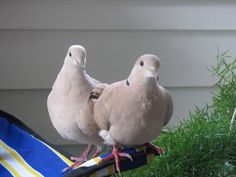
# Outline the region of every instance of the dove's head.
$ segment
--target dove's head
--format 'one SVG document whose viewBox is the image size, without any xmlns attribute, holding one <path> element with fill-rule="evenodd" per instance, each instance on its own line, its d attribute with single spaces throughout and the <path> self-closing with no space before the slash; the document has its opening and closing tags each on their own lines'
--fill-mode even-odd
<svg viewBox="0 0 236 177">
<path fill-rule="evenodd" d="M 85 48 L 79 45 L 72 45 L 68 50 L 65 60 L 66 63 L 69 63 L 76 66 L 83 68 L 85 68 L 86 60 L 86 52 Z"/>
<path fill-rule="evenodd" d="M 157 78 L 157 80 L 159 79 L 158 72 L 158 70 L 160 66 L 160 61 L 158 57 L 154 55 L 150 54 L 147 54 L 140 56 L 137 60 L 130 75 L 130 76 L 137 77 L 144 77 L 142 78 L 149 77 L 153 77 Z"/>
</svg>

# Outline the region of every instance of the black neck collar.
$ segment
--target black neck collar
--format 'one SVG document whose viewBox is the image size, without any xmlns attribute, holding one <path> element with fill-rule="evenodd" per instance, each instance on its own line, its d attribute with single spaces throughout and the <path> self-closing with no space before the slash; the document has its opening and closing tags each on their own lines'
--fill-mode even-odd
<svg viewBox="0 0 236 177">
<path fill-rule="evenodd" d="M 128 85 L 129 87 L 130 83 L 128 80 L 129 79 L 126 80 L 126 85 Z"/>
</svg>

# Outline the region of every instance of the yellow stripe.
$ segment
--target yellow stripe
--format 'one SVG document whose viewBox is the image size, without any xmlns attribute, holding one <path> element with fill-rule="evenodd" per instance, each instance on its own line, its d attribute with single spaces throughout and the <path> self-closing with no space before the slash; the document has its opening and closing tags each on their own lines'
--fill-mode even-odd
<svg viewBox="0 0 236 177">
<path fill-rule="evenodd" d="M 95 157 L 97 158 L 93 158 L 93 159 L 97 165 L 101 162 L 102 159 L 99 157 Z"/>
<path fill-rule="evenodd" d="M 2 145 L 2 147 L 8 151 L 21 165 L 25 167 L 28 172 L 29 170 L 29 172 L 37 177 L 42 177 L 42 176 L 39 172 L 35 170 L 25 162 L 23 158 L 15 151 L 10 147 L 7 145 L 1 140 L 0 141 L 0 145 Z"/>
<path fill-rule="evenodd" d="M 0 156 L 0 163 L 4 165 L 3 166 L 7 168 L 10 173 L 15 177 L 22 177 L 12 166 L 8 163 Z"/>
<path fill-rule="evenodd" d="M 71 165 L 75 163 L 73 162 L 63 155 L 51 147 L 45 143 L 39 140 L 39 141 L 49 148 L 51 150 L 58 156 L 60 157 L 58 158 L 60 158 L 66 163 L 69 165 Z"/>
<path fill-rule="evenodd" d="M 50 149 L 57 155 L 65 162 L 69 165 L 71 165 L 75 162 L 73 162 L 63 155 L 54 149 L 52 148 Z"/>
</svg>

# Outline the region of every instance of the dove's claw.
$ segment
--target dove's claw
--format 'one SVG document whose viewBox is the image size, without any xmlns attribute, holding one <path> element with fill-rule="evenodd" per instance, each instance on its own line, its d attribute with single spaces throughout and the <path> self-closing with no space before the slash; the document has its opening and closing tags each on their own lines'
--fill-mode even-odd
<svg viewBox="0 0 236 177">
<path fill-rule="evenodd" d="M 126 153 L 119 153 L 118 152 L 119 156 L 123 157 L 127 157 L 128 158 L 132 161 L 133 161 L 132 156 L 130 154 Z"/>
<path fill-rule="evenodd" d="M 79 157 L 73 157 L 69 158 L 73 161 L 77 161 L 75 163 L 79 162 L 84 163 L 82 162 L 87 161 L 87 157 L 88 155 L 91 151 L 93 146 L 92 145 L 88 145 L 88 146 L 81 156 Z"/>
<path fill-rule="evenodd" d="M 62 170 L 63 173 L 68 171 L 71 170 L 77 166 L 78 166 L 83 163 L 80 163 L 82 162 L 77 161 L 71 165 L 67 167 Z"/>
<path fill-rule="evenodd" d="M 73 161 L 75 161 L 74 164 L 73 164 L 68 167 L 62 170 L 64 171 L 61 172 L 65 172 L 71 170 L 76 167 L 77 167 L 83 163 L 83 162 L 87 161 L 87 157 L 88 155 L 91 151 L 93 146 L 92 145 L 88 145 L 87 149 L 86 149 L 80 157 L 73 157 L 73 156 L 69 158 Z"/>
<path fill-rule="evenodd" d="M 85 156 L 80 156 L 82 157 L 70 157 L 71 160 L 77 162 L 81 162 L 81 163 L 88 160 L 87 159 Z"/>
<path fill-rule="evenodd" d="M 101 163 L 102 162 L 109 160 L 113 158 L 115 159 L 116 169 L 119 174 L 120 172 L 120 161 L 119 157 L 126 157 L 130 159 L 131 161 L 133 160 L 130 154 L 122 152 L 119 152 L 118 146 L 117 145 L 113 145 L 113 149 L 112 154 L 109 155 L 103 159 L 102 159 Z"/>
<path fill-rule="evenodd" d="M 71 170 L 76 167 L 77 167 L 83 163 L 83 162 L 87 161 L 87 157 L 71 157 L 70 159 L 76 162 L 73 163 L 73 164 L 68 167 L 65 168 L 65 170 L 64 168 L 62 172 L 65 172 Z"/>
<path fill-rule="evenodd" d="M 165 152 L 166 151 L 162 148 L 155 145 L 151 143 L 147 143 L 144 145 L 148 148 L 150 148 L 154 150 L 160 155 L 164 154 Z"/>
<path fill-rule="evenodd" d="M 93 158 L 97 157 L 102 153 L 100 152 L 102 151 L 98 150 L 93 154 Z"/>
<path fill-rule="evenodd" d="M 77 159 L 73 164 L 69 166 L 62 170 L 64 171 L 61 172 L 65 172 L 71 170 L 76 167 L 77 167 L 83 163 L 83 162 L 87 161 L 87 158 L 75 157 L 71 157 L 71 160 Z"/>
</svg>

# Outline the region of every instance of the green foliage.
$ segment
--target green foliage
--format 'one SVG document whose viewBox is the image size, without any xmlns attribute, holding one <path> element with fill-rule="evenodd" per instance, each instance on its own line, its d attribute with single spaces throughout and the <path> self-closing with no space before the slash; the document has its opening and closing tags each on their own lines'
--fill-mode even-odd
<svg viewBox="0 0 236 177">
<path fill-rule="evenodd" d="M 181 123 L 180 127 L 177 130 L 162 134 L 154 143 L 165 148 L 166 154 L 160 157 L 155 158 L 153 162 L 146 166 L 138 169 L 123 173 L 122 176 L 127 177 L 206 177 L 210 176 L 214 177 L 229 176 L 236 176 L 236 125 L 230 132 L 230 121 L 234 110 L 236 106 L 236 78 L 235 74 L 236 66 L 236 58 L 229 57 L 227 51 L 220 55 L 218 51 L 217 60 L 217 65 L 211 69 L 214 75 L 218 77 L 217 83 L 215 84 L 217 91 L 213 93 L 213 101 L 211 105 L 201 109 L 196 108 L 195 113 L 190 113 L 189 118 L 187 121 Z"/>
<path fill-rule="evenodd" d="M 215 113 L 223 116 L 227 115 L 228 117 L 232 116 L 232 112 L 236 107 L 236 58 L 232 58 L 232 57 L 228 55 L 228 51 L 225 52 L 221 54 L 218 51 L 216 67 L 212 67 L 211 71 L 212 71 L 213 75 L 218 77 L 219 78 L 216 84 L 215 85 L 217 89 L 218 90 L 214 93 L 212 108 Z"/>
</svg>

